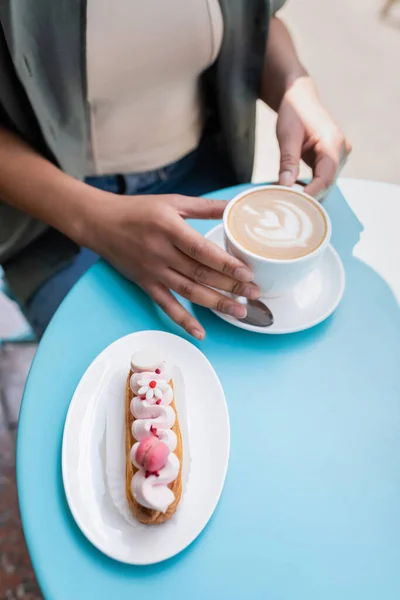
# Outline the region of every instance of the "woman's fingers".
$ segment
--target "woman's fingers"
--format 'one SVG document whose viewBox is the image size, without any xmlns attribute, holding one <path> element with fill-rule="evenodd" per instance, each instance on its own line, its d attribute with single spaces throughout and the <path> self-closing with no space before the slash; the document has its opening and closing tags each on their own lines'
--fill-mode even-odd
<svg viewBox="0 0 400 600">
<path fill-rule="evenodd" d="M 207 240 L 199 233 L 189 226 L 186 222 L 182 221 L 175 229 L 172 235 L 172 240 L 178 249 L 192 259 L 214 270 L 229 276 L 239 282 L 250 283 L 253 279 L 253 275 L 250 269 L 243 263 L 215 244 Z"/>
<path fill-rule="evenodd" d="M 304 140 L 304 128 L 301 122 L 297 119 L 283 119 L 280 116 L 277 123 L 277 138 L 279 146 L 280 156 L 279 179 L 279 184 L 285 186 L 290 187 L 294 185 L 298 177 L 301 157 L 302 147 Z"/>
<path fill-rule="evenodd" d="M 179 273 L 196 282 L 210 287 L 229 292 L 238 296 L 243 296 L 249 299 L 255 300 L 259 298 L 260 294 L 258 287 L 253 283 L 246 283 L 240 282 L 227 275 L 218 272 L 186 256 L 177 249 L 170 261 L 170 267 Z"/>
<path fill-rule="evenodd" d="M 227 205 L 227 201 L 216 200 L 209 198 L 193 198 L 177 195 L 175 201 L 175 205 L 179 212 L 180 216 L 186 219 L 188 218 L 193 219 L 212 219 L 217 220 L 222 219 L 224 211 Z"/>
<path fill-rule="evenodd" d="M 329 188 L 333 184 L 338 166 L 338 163 L 336 158 L 327 153 L 323 153 L 317 158 L 312 181 L 305 187 L 304 191 L 317 199 L 325 193 Z"/>
<path fill-rule="evenodd" d="M 341 136 L 333 141 L 322 143 L 315 148 L 315 166 L 313 172 L 313 180 L 306 186 L 304 191 L 317 199 L 321 199 L 327 191 L 335 182 L 347 160 L 347 158 L 351 151 L 351 145 Z"/>
<path fill-rule="evenodd" d="M 203 328 L 197 320 L 186 310 L 166 287 L 160 283 L 155 283 L 144 288 L 159 307 L 176 323 L 184 329 L 191 335 L 200 340 L 204 338 L 205 332 Z"/>
<path fill-rule="evenodd" d="M 196 304 L 233 316 L 239 319 L 244 318 L 247 313 L 245 306 L 222 294 L 212 289 L 193 281 L 170 269 L 166 277 L 166 284 L 173 290 L 181 296 Z"/>
</svg>

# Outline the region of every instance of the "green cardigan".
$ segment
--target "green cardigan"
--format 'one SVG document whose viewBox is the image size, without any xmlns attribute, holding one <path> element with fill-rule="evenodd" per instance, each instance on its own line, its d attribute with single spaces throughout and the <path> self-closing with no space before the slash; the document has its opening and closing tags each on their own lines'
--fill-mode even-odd
<svg viewBox="0 0 400 600">
<path fill-rule="evenodd" d="M 16 132 L 36 149 L 66 172 L 81 180 L 84 174 L 89 123 L 86 96 L 86 0 L 0 0 L 0 122 Z M 224 36 L 220 54 L 216 62 L 204 75 L 204 85 L 208 90 L 208 111 L 214 113 L 216 123 L 236 174 L 236 183 L 249 181 L 252 173 L 254 153 L 256 103 L 264 57 L 270 15 L 283 4 L 285 0 L 220 0 L 224 21 Z M 0 202 L 0 263 L 7 261 L 42 233 L 46 226 Z M 40 281 L 34 276 L 35 281 L 28 285 L 25 295 Z"/>
</svg>

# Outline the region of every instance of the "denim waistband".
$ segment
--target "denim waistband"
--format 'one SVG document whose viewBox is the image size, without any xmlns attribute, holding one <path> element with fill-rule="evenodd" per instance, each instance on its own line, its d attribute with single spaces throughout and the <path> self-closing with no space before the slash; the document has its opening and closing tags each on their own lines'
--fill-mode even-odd
<svg viewBox="0 0 400 600">
<path fill-rule="evenodd" d="M 102 175 L 86 177 L 85 182 L 94 187 L 113 193 L 120 194 L 133 195 L 147 192 L 151 189 L 176 177 L 182 177 L 185 173 L 189 172 L 197 160 L 199 155 L 206 151 L 206 149 L 209 144 L 209 140 L 206 137 L 197 148 L 177 161 L 166 166 L 157 169 L 139 173 L 133 173 L 109 175 Z"/>
</svg>

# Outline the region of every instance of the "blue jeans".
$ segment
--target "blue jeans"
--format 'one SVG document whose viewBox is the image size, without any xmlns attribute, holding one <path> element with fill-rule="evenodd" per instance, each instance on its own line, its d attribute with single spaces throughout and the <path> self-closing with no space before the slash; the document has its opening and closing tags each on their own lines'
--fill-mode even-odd
<svg viewBox="0 0 400 600">
<path fill-rule="evenodd" d="M 99 176 L 87 178 L 86 182 L 90 185 L 109 192 L 130 195 L 162 194 L 177 193 L 190 196 L 199 196 L 236 183 L 235 175 L 226 158 L 212 138 L 205 138 L 197 149 L 175 163 L 155 171 L 138 174 Z M 34 294 L 24 307 L 25 314 L 36 334 L 40 337 L 43 333 L 56 310 L 68 292 L 78 280 L 96 261 L 98 257 L 95 253 L 83 247 L 72 263 L 45 282 Z"/>
</svg>

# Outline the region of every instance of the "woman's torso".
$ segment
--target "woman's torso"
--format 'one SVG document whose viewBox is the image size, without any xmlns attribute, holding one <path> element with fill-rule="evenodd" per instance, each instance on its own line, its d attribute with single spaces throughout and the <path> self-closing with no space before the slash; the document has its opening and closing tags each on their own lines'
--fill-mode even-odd
<svg viewBox="0 0 400 600">
<path fill-rule="evenodd" d="M 223 35 L 223 20 L 218 0 L 108 0 L 87 0 L 87 89 L 90 112 L 90 131 L 88 153 L 87 174 L 140 172 L 158 168 L 179 159 L 197 146 L 203 129 L 203 115 L 199 76 L 217 58 Z"/>
</svg>

